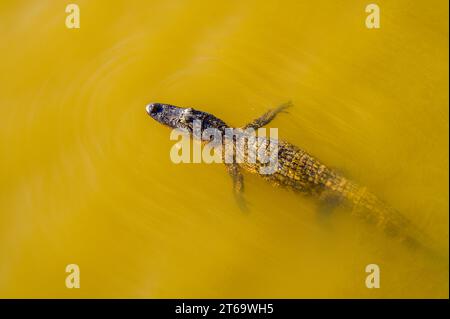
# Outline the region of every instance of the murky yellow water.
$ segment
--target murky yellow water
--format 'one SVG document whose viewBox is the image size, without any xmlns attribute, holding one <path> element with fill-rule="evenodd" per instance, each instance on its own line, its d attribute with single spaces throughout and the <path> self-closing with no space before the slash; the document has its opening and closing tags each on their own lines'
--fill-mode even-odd
<svg viewBox="0 0 450 319">
<path fill-rule="evenodd" d="M 75 30 L 65 28 L 65 1 L 1 1 L 0 11 L 0 297 L 365 297 L 448 297 L 448 263 L 439 264 L 393 243 L 374 229 L 341 214 L 319 219 L 314 201 L 271 186 L 258 177 L 245 175 L 246 193 L 251 212 L 242 214 L 233 198 L 230 179 L 221 164 L 173 165 L 169 158 L 169 131 L 145 115 L 144 104 L 155 101 L 195 107 L 215 114 L 234 126 L 242 125 L 268 109 L 291 98 L 296 106 L 272 123 L 279 128 L 279 136 L 299 146 L 369 188 L 398 209 L 442 245 L 448 261 L 448 101 L 448 2 L 444 0 L 429 1 L 377 1 L 381 9 L 381 29 L 369 30 L 364 25 L 366 1 L 79 1 L 82 28 Z M 367 289 L 365 267 L 374 262 L 381 268 L 381 289 Z M 79 264 L 81 289 L 65 288 L 66 264 Z"/>
</svg>

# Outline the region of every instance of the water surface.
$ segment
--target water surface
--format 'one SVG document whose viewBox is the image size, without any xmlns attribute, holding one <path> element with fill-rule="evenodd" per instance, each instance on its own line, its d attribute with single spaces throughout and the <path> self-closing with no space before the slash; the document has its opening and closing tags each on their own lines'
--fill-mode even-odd
<svg viewBox="0 0 450 319">
<path fill-rule="evenodd" d="M 320 218 L 315 202 L 285 190 L 273 188 L 257 176 L 245 175 L 246 196 L 251 212 L 243 214 L 232 197 L 231 182 L 222 164 L 173 165 L 168 154 L 174 142 L 169 140 L 169 130 L 148 118 L 144 108 L 148 102 L 157 101 L 197 108 L 214 114 L 233 126 L 240 126 L 288 99 L 296 105 L 273 122 L 280 135 L 379 195 L 441 244 L 443 254 L 448 261 L 448 1 L 377 1 L 381 9 L 381 29 L 369 30 L 364 25 L 366 1 L 77 1 L 81 10 L 81 29 L 71 31 L 65 27 L 64 1 L 1 1 L 0 12 L 0 297 L 274 297 L 297 298 L 307 297 L 360 298 L 448 297 L 448 263 L 439 264 L 390 241 L 374 229 L 341 213 Z M 74 262 L 81 268 L 81 289 L 65 289 L 65 267 Z M 381 267 L 381 289 L 365 288 L 365 266 L 374 262 Z"/>
</svg>

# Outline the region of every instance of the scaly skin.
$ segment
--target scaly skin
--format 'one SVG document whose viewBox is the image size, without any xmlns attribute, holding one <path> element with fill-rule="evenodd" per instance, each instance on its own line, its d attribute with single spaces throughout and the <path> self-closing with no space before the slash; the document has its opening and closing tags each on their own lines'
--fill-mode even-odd
<svg viewBox="0 0 450 319">
<path fill-rule="evenodd" d="M 419 247 L 424 242 L 431 241 L 414 227 L 411 222 L 397 211 L 386 204 L 368 191 L 366 187 L 362 187 L 344 177 L 326 166 L 305 151 L 287 142 L 278 140 L 278 164 L 276 170 L 273 174 L 261 175 L 260 168 L 265 165 L 257 161 L 253 163 L 245 161 L 239 165 L 246 171 L 260 175 L 266 180 L 276 186 L 285 187 L 316 198 L 325 204 L 342 205 L 349 207 L 353 215 L 377 227 L 391 237 L 403 242 L 411 247 Z M 243 156 L 244 160 L 249 156 Z"/>
<path fill-rule="evenodd" d="M 352 214 L 374 225 L 388 235 L 414 248 L 431 249 L 431 240 L 412 225 L 410 221 L 394 209 L 379 199 L 365 188 L 358 185 L 321 163 L 303 150 L 291 144 L 281 140 L 276 140 L 278 146 L 277 163 L 275 171 L 271 174 L 261 174 L 261 168 L 268 165 L 257 160 L 253 161 L 249 160 L 249 150 L 257 150 L 261 143 L 251 139 L 246 129 L 251 128 L 256 129 L 269 123 L 277 114 L 285 109 L 289 105 L 285 105 L 270 111 L 237 131 L 234 142 L 240 139 L 244 139 L 248 146 L 241 150 L 234 145 L 234 155 L 242 155 L 243 162 L 227 164 L 228 171 L 233 178 L 235 192 L 239 197 L 243 189 L 243 178 L 240 172 L 242 170 L 259 175 L 276 186 L 285 187 L 316 198 L 323 203 L 331 206 L 336 205 L 344 205 L 350 208 Z M 202 123 L 202 130 L 210 128 L 218 129 L 222 134 L 224 144 L 229 138 L 225 133 L 227 126 L 225 122 L 208 113 L 188 108 L 182 108 L 167 104 L 153 103 L 146 106 L 147 112 L 152 118 L 165 125 L 174 128 L 185 129 L 195 138 L 200 138 L 194 134 L 193 121 L 199 119 Z M 266 143 L 265 153 L 270 156 L 270 143 Z M 222 154 L 224 161 L 226 156 Z"/>
</svg>

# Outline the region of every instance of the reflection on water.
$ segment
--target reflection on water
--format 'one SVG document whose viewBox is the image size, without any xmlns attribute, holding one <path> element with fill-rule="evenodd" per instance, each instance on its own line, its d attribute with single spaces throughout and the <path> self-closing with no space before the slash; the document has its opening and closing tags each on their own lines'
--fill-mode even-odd
<svg viewBox="0 0 450 319">
<path fill-rule="evenodd" d="M 388 201 L 443 246 L 441 251 L 448 258 L 448 2 L 377 1 L 382 10 L 381 30 L 367 30 L 364 25 L 366 2 L 298 1 L 225 1 L 207 5 L 199 1 L 77 1 L 81 11 L 81 29 L 65 29 L 65 5 L 51 1 L 0 3 L 0 178 L 0 297 L 448 297 L 448 263 L 438 263 L 413 253 L 341 211 L 322 219 L 313 201 L 269 185 L 257 176 L 244 175 L 250 212 L 243 215 L 233 198 L 230 179 L 222 165 L 175 165 L 170 162 L 169 130 L 147 118 L 144 107 L 151 100 L 195 107 L 209 112 L 238 127 L 273 106 L 290 99 L 296 105 L 273 122 L 282 138 L 300 146 Z M 81 266 L 81 290 L 65 289 L 65 267 L 72 262 Z M 365 288 L 366 264 L 377 263 L 381 270 L 381 289 Z"/>
</svg>

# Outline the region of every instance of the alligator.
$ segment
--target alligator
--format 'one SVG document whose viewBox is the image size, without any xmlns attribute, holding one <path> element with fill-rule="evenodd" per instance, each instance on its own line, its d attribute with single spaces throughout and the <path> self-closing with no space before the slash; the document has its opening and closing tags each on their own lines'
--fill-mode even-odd
<svg viewBox="0 0 450 319">
<path fill-rule="evenodd" d="M 339 172 L 323 164 L 307 152 L 292 144 L 282 140 L 277 140 L 278 153 L 277 151 L 278 162 L 272 174 L 260 174 L 261 167 L 268 164 L 257 160 L 250 161 L 246 155 L 241 158 L 245 159 L 241 162 L 235 161 L 225 163 L 227 170 L 232 177 L 234 193 L 242 207 L 245 207 L 245 202 L 242 196 L 244 187 L 242 171 L 258 174 L 275 186 L 284 187 L 316 198 L 322 206 L 340 206 L 348 207 L 351 214 L 375 226 L 390 237 L 395 239 L 413 249 L 422 248 L 427 250 L 434 245 L 433 241 L 414 225 L 410 220 L 380 199 L 365 187 L 361 186 L 345 177 Z M 202 130 L 211 128 L 219 131 L 224 137 L 228 126 L 225 122 L 211 114 L 191 108 L 185 108 L 163 103 L 151 103 L 146 106 L 147 114 L 158 122 L 172 128 L 185 130 L 191 137 L 204 141 L 202 136 L 194 133 L 194 121 L 200 121 Z M 288 102 L 268 111 L 239 129 L 239 133 L 233 137 L 246 138 L 248 129 L 258 129 L 270 123 L 279 113 L 283 112 L 293 104 Z M 243 152 L 248 155 L 249 149 L 259 147 L 254 139 Z M 226 136 L 221 141 L 227 141 Z M 234 148 L 235 153 L 240 151 Z M 270 152 L 268 146 L 266 151 Z"/>
</svg>

